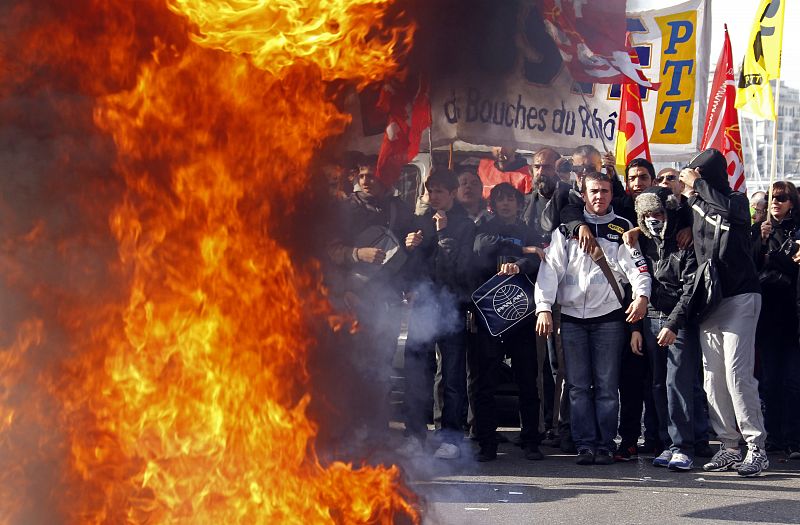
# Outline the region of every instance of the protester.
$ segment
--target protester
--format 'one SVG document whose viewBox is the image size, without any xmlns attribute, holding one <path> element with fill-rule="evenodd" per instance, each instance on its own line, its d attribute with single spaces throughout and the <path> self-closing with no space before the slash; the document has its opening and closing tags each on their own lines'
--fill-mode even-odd
<svg viewBox="0 0 800 525">
<path fill-rule="evenodd" d="M 767 215 L 767 210 L 766 193 L 763 191 L 756 191 L 749 198 L 751 221 L 753 224 L 764 221 Z"/>
<path fill-rule="evenodd" d="M 406 397 L 406 432 L 419 441 L 424 441 L 427 429 L 426 416 L 432 405 L 433 380 L 436 369 L 435 349 L 438 345 L 441 357 L 443 396 L 441 426 L 442 443 L 433 455 L 441 459 L 454 459 L 460 456 L 460 443 L 463 437 L 462 415 L 466 401 L 466 307 L 469 300 L 469 264 L 476 226 L 456 199 L 459 183 L 455 174 L 446 170 L 434 171 L 425 182 L 431 208 L 418 219 L 418 230 L 408 234 L 405 240 L 406 248 L 417 255 L 418 268 L 413 293 L 405 353 Z"/>
<path fill-rule="evenodd" d="M 491 189 L 501 183 L 508 183 L 524 194 L 531 193 L 531 176 L 527 160 L 516 152 L 514 148 L 509 146 L 497 146 L 492 148 L 493 159 L 481 159 L 478 168 L 478 173 L 483 185 L 483 198 L 488 199 Z"/>
<path fill-rule="evenodd" d="M 560 308 L 556 303 L 553 307 L 554 331 L 548 337 L 536 336 L 539 378 L 538 382 L 544 422 L 543 429 L 546 434 L 543 444 L 559 447 L 563 444 L 564 452 L 574 452 L 569 425 L 569 399 L 568 388 L 564 380 L 563 352 L 560 335 Z M 554 226 L 544 219 L 545 211 L 553 205 L 553 197 L 559 185 L 568 187 L 559 178 L 555 167 L 561 158 L 555 150 L 545 147 L 534 154 L 532 167 L 533 183 L 533 192 L 526 197 L 527 205 L 522 217 L 531 230 L 535 245 L 545 248 L 549 246 Z M 543 374 L 548 367 L 552 373 L 549 378 Z M 549 362 L 545 364 L 545 356 Z M 557 434 L 552 430 L 557 428 Z"/>
<path fill-rule="evenodd" d="M 678 199 L 668 187 L 651 187 L 636 197 L 635 208 L 637 213 L 640 235 L 638 241 L 652 276 L 652 283 L 648 314 L 641 324 L 635 325 L 630 347 L 635 354 L 646 354 L 652 373 L 652 395 L 658 418 L 658 437 L 665 449 L 652 461 L 655 466 L 668 467 L 672 470 L 691 470 L 697 449 L 707 446 L 707 419 L 704 402 L 705 396 L 698 380 L 698 372 L 701 366 L 699 340 L 696 326 L 690 325 L 678 331 L 676 341 L 664 349 L 658 344 L 657 337 L 663 327 L 671 325 L 670 317 L 687 284 L 684 277 L 693 275 L 698 266 L 692 245 L 684 249 L 678 247 L 677 234 L 692 217 L 683 213 Z"/>
<path fill-rule="evenodd" d="M 579 241 L 565 227 L 554 232 L 537 280 L 536 291 L 537 334 L 549 335 L 553 330 L 552 306 L 557 300 L 562 310 L 562 336 L 567 377 L 570 387 L 572 435 L 578 451 L 577 464 L 609 464 L 613 462 L 619 405 L 618 390 L 620 358 L 626 334 L 624 323 L 638 321 L 645 316 L 650 288 L 650 280 L 644 259 L 637 253 L 622 244 L 621 233 L 631 228 L 630 222 L 611 211 L 612 183 L 607 175 L 589 171 L 583 178 L 584 221 L 594 229 L 598 245 L 606 257 L 597 260 L 583 251 Z M 619 280 L 633 283 L 634 300 L 625 310 Z M 608 274 L 604 273 L 602 261 L 607 261 Z"/>
<path fill-rule="evenodd" d="M 716 149 L 708 149 L 696 156 L 680 174 L 681 180 L 695 194 L 688 200 L 693 210 L 693 241 L 699 266 L 712 258 L 716 225 L 721 220 L 720 246 L 717 283 L 722 290 L 722 298 L 699 324 L 704 371 L 704 384 L 708 399 L 712 427 L 722 443 L 721 448 L 703 468 L 711 472 L 735 468 L 741 476 L 757 476 L 770 465 L 764 447 L 766 438 L 758 391 L 758 383 L 754 376 L 754 348 L 756 327 L 761 306 L 760 288 L 752 254 L 748 197 L 730 189 L 725 157 Z M 685 292 L 678 305 L 678 318 L 693 312 L 689 307 L 690 300 L 698 301 L 702 298 Z M 663 346 L 675 343 L 676 335 L 673 327 L 663 327 L 658 339 Z M 747 443 L 748 451 L 743 460 L 739 447 L 740 435 Z"/>
<path fill-rule="evenodd" d="M 476 224 L 480 224 L 490 217 L 486 200 L 482 197 L 483 185 L 480 178 L 474 170 L 468 169 L 463 169 L 458 172 L 458 178 L 459 186 L 457 194 L 457 199 L 466 211 L 468 215 Z"/>
<path fill-rule="evenodd" d="M 784 451 L 790 459 L 800 459 L 800 347 L 798 343 L 797 286 L 798 267 L 791 259 L 797 252 L 798 245 L 793 241 L 800 230 L 800 221 L 796 213 L 798 209 L 798 191 L 790 181 L 778 181 L 773 184 L 768 219 L 753 224 L 754 255 L 762 292 L 762 305 L 756 332 L 756 347 L 760 360 L 760 384 L 764 405 L 764 421 L 767 432 L 766 451 Z"/>
<path fill-rule="evenodd" d="M 476 323 L 478 342 L 475 367 L 471 369 L 475 376 L 474 401 L 475 433 L 480 448 L 475 459 L 482 462 L 496 460 L 498 443 L 496 435 L 497 417 L 494 397 L 499 382 L 502 359 L 507 355 L 511 357 L 512 369 L 519 391 L 519 409 L 521 421 L 520 441 L 527 459 L 538 460 L 544 458 L 539 448 L 539 399 L 536 385 L 537 361 L 533 317 L 529 316 L 498 336 L 492 336 L 483 322 Z M 507 183 L 500 183 L 491 190 L 489 201 L 494 216 L 479 227 L 474 244 L 474 257 L 476 284 L 480 285 L 496 274 L 509 275 L 522 273 L 534 280 L 544 251 L 533 244 L 528 227 L 519 217 L 524 201 L 523 194 Z"/>
<path fill-rule="evenodd" d="M 664 168 L 658 172 L 655 178 L 655 184 L 662 187 L 669 189 L 681 202 L 682 205 L 684 201 L 682 197 L 683 184 L 679 181 L 679 171 L 673 168 Z"/>
</svg>

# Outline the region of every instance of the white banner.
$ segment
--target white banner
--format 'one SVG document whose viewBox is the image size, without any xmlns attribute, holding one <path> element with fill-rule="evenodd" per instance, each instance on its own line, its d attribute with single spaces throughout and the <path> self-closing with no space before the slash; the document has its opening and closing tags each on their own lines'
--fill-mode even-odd
<svg viewBox="0 0 800 525">
<path fill-rule="evenodd" d="M 546 145 L 567 152 L 582 144 L 592 144 L 601 150 L 613 150 L 621 92 L 619 85 L 575 84 L 561 61 L 558 49 L 546 33 L 540 15 L 529 0 L 521 3 L 515 35 L 516 57 L 503 56 L 505 68 L 480 66 L 479 61 L 458 64 L 458 73 L 449 78 L 431 78 L 431 97 L 433 121 L 431 133 L 433 147 L 444 146 L 458 140 L 481 145 L 510 144 L 520 149 L 533 150 Z M 661 82 L 660 91 L 644 91 L 643 104 L 653 162 L 689 160 L 698 150 L 706 107 L 710 46 L 710 9 L 706 0 L 690 0 L 667 8 L 628 13 L 627 25 L 644 70 L 651 80 Z"/>
</svg>

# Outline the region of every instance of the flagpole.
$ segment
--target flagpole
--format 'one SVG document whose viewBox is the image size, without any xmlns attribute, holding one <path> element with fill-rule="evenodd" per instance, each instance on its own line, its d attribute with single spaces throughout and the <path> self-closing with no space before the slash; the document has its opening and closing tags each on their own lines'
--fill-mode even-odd
<svg viewBox="0 0 800 525">
<path fill-rule="evenodd" d="M 776 86 L 774 102 L 775 114 L 775 118 L 773 126 L 772 147 L 772 152 L 768 201 L 768 208 L 771 204 L 772 200 L 772 190 L 777 174 L 777 143 L 778 125 L 780 117 L 779 112 L 780 84 L 781 84 L 780 77 L 776 77 Z"/>
</svg>

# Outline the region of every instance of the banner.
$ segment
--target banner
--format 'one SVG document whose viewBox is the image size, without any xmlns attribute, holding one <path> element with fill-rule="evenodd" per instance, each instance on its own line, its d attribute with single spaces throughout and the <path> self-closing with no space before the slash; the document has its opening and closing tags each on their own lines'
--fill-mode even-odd
<svg viewBox="0 0 800 525">
<path fill-rule="evenodd" d="M 736 95 L 733 67 L 731 46 L 726 24 L 722 51 L 716 67 L 713 83 L 710 91 L 705 129 L 701 143 L 701 149 L 714 148 L 720 151 L 726 158 L 728 165 L 728 175 L 731 188 L 737 191 L 746 192 L 741 139 L 738 112 L 734 106 Z"/>
<path fill-rule="evenodd" d="M 774 121 L 776 117 L 772 93 L 769 80 L 780 78 L 780 68 L 784 13 L 786 0 L 762 0 L 747 45 L 739 79 L 735 106 L 739 109 L 743 109 L 765 119 Z"/>
<path fill-rule="evenodd" d="M 495 63 L 490 67 L 471 57 L 459 57 L 456 73 L 447 77 L 433 77 L 431 81 L 432 128 L 431 139 L 434 147 L 446 146 L 457 140 L 484 146 L 505 145 L 527 150 L 550 146 L 566 153 L 580 145 L 591 144 L 602 151 L 613 150 L 619 114 L 621 85 L 576 83 L 564 63 L 559 48 L 546 31 L 544 18 L 531 1 L 515 2 L 518 9 L 514 39 L 516 50 L 513 56 L 504 55 L 502 65 L 509 64 L 501 72 Z M 706 109 L 710 37 L 708 25 L 710 10 L 705 0 L 690 0 L 667 8 L 627 13 L 626 23 L 645 75 L 662 86 L 657 92 L 642 88 L 642 101 L 645 118 L 652 128 L 649 140 L 653 162 L 688 160 L 698 151 L 700 120 Z M 597 25 L 606 21 L 594 20 Z"/>
</svg>

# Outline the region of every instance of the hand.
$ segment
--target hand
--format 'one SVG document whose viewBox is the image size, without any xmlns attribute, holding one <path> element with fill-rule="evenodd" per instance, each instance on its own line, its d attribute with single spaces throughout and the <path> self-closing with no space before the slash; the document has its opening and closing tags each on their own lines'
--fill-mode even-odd
<svg viewBox="0 0 800 525">
<path fill-rule="evenodd" d="M 647 297 L 639 296 L 628 306 L 625 313 L 628 314 L 626 321 L 630 323 L 636 322 L 644 318 L 647 310 L 647 304 L 648 300 Z"/>
<path fill-rule="evenodd" d="M 602 165 L 607 168 L 615 168 L 616 162 L 615 156 L 613 152 L 607 151 L 602 156 Z"/>
<path fill-rule="evenodd" d="M 408 250 L 412 250 L 419 246 L 423 242 L 423 237 L 422 230 L 417 230 L 416 232 L 410 233 L 407 236 L 405 240 L 405 245 Z"/>
<path fill-rule="evenodd" d="M 689 226 L 682 229 L 677 232 L 676 237 L 677 244 L 679 249 L 685 250 L 692 244 L 693 240 L 693 236 L 691 226 Z"/>
<path fill-rule="evenodd" d="M 696 169 L 688 168 L 684 168 L 680 173 L 679 177 L 681 182 L 683 182 L 687 188 L 693 189 L 695 181 L 700 178 L 700 173 Z"/>
<path fill-rule="evenodd" d="M 357 248 L 356 252 L 358 260 L 362 262 L 373 264 L 382 264 L 384 260 L 386 255 L 385 251 L 379 248 L 367 247 Z"/>
<path fill-rule="evenodd" d="M 800 250 L 798 250 L 798 251 L 793 257 L 793 261 L 796 263 L 800 264 Z M 800 241 L 794 241 L 796 242 L 800 245 Z"/>
<path fill-rule="evenodd" d="M 543 262 L 545 259 L 545 253 L 543 249 L 539 247 L 535 246 L 527 246 L 522 248 L 523 254 L 534 254 L 538 255 Z"/>
<path fill-rule="evenodd" d="M 500 268 L 498 275 L 512 275 L 519 274 L 520 270 L 519 266 L 515 263 L 503 263 Z"/>
<path fill-rule="evenodd" d="M 643 338 L 641 332 L 637 331 L 633 331 L 631 334 L 630 346 L 633 353 L 637 355 L 642 356 L 643 354 L 642 350 Z"/>
<path fill-rule="evenodd" d="M 585 253 L 590 254 L 594 251 L 596 245 L 596 241 L 594 237 L 591 232 L 590 228 L 586 224 L 579 226 L 578 234 L 579 246 Z"/>
<path fill-rule="evenodd" d="M 552 316 L 551 312 L 544 311 L 537 314 L 536 331 L 537 335 L 547 337 L 552 333 L 553 329 L 553 325 Z"/>
<path fill-rule="evenodd" d="M 432 216 L 436 224 L 436 232 L 440 231 L 446 228 L 448 223 L 447 222 L 447 217 L 446 212 L 442 211 L 436 211 L 438 212 Z"/>
<path fill-rule="evenodd" d="M 624 232 L 622 236 L 623 242 L 629 247 L 634 247 L 638 241 L 638 238 L 642 230 L 638 227 L 635 227 L 630 230 Z"/>
<path fill-rule="evenodd" d="M 761 225 L 760 229 L 761 231 L 761 237 L 762 241 L 767 241 L 769 237 L 772 232 L 772 228 L 771 221 L 765 220 Z"/>
<path fill-rule="evenodd" d="M 668 328 L 664 327 L 660 331 L 657 337 L 657 341 L 660 346 L 670 346 L 675 342 L 676 338 L 676 334 Z"/>
</svg>

